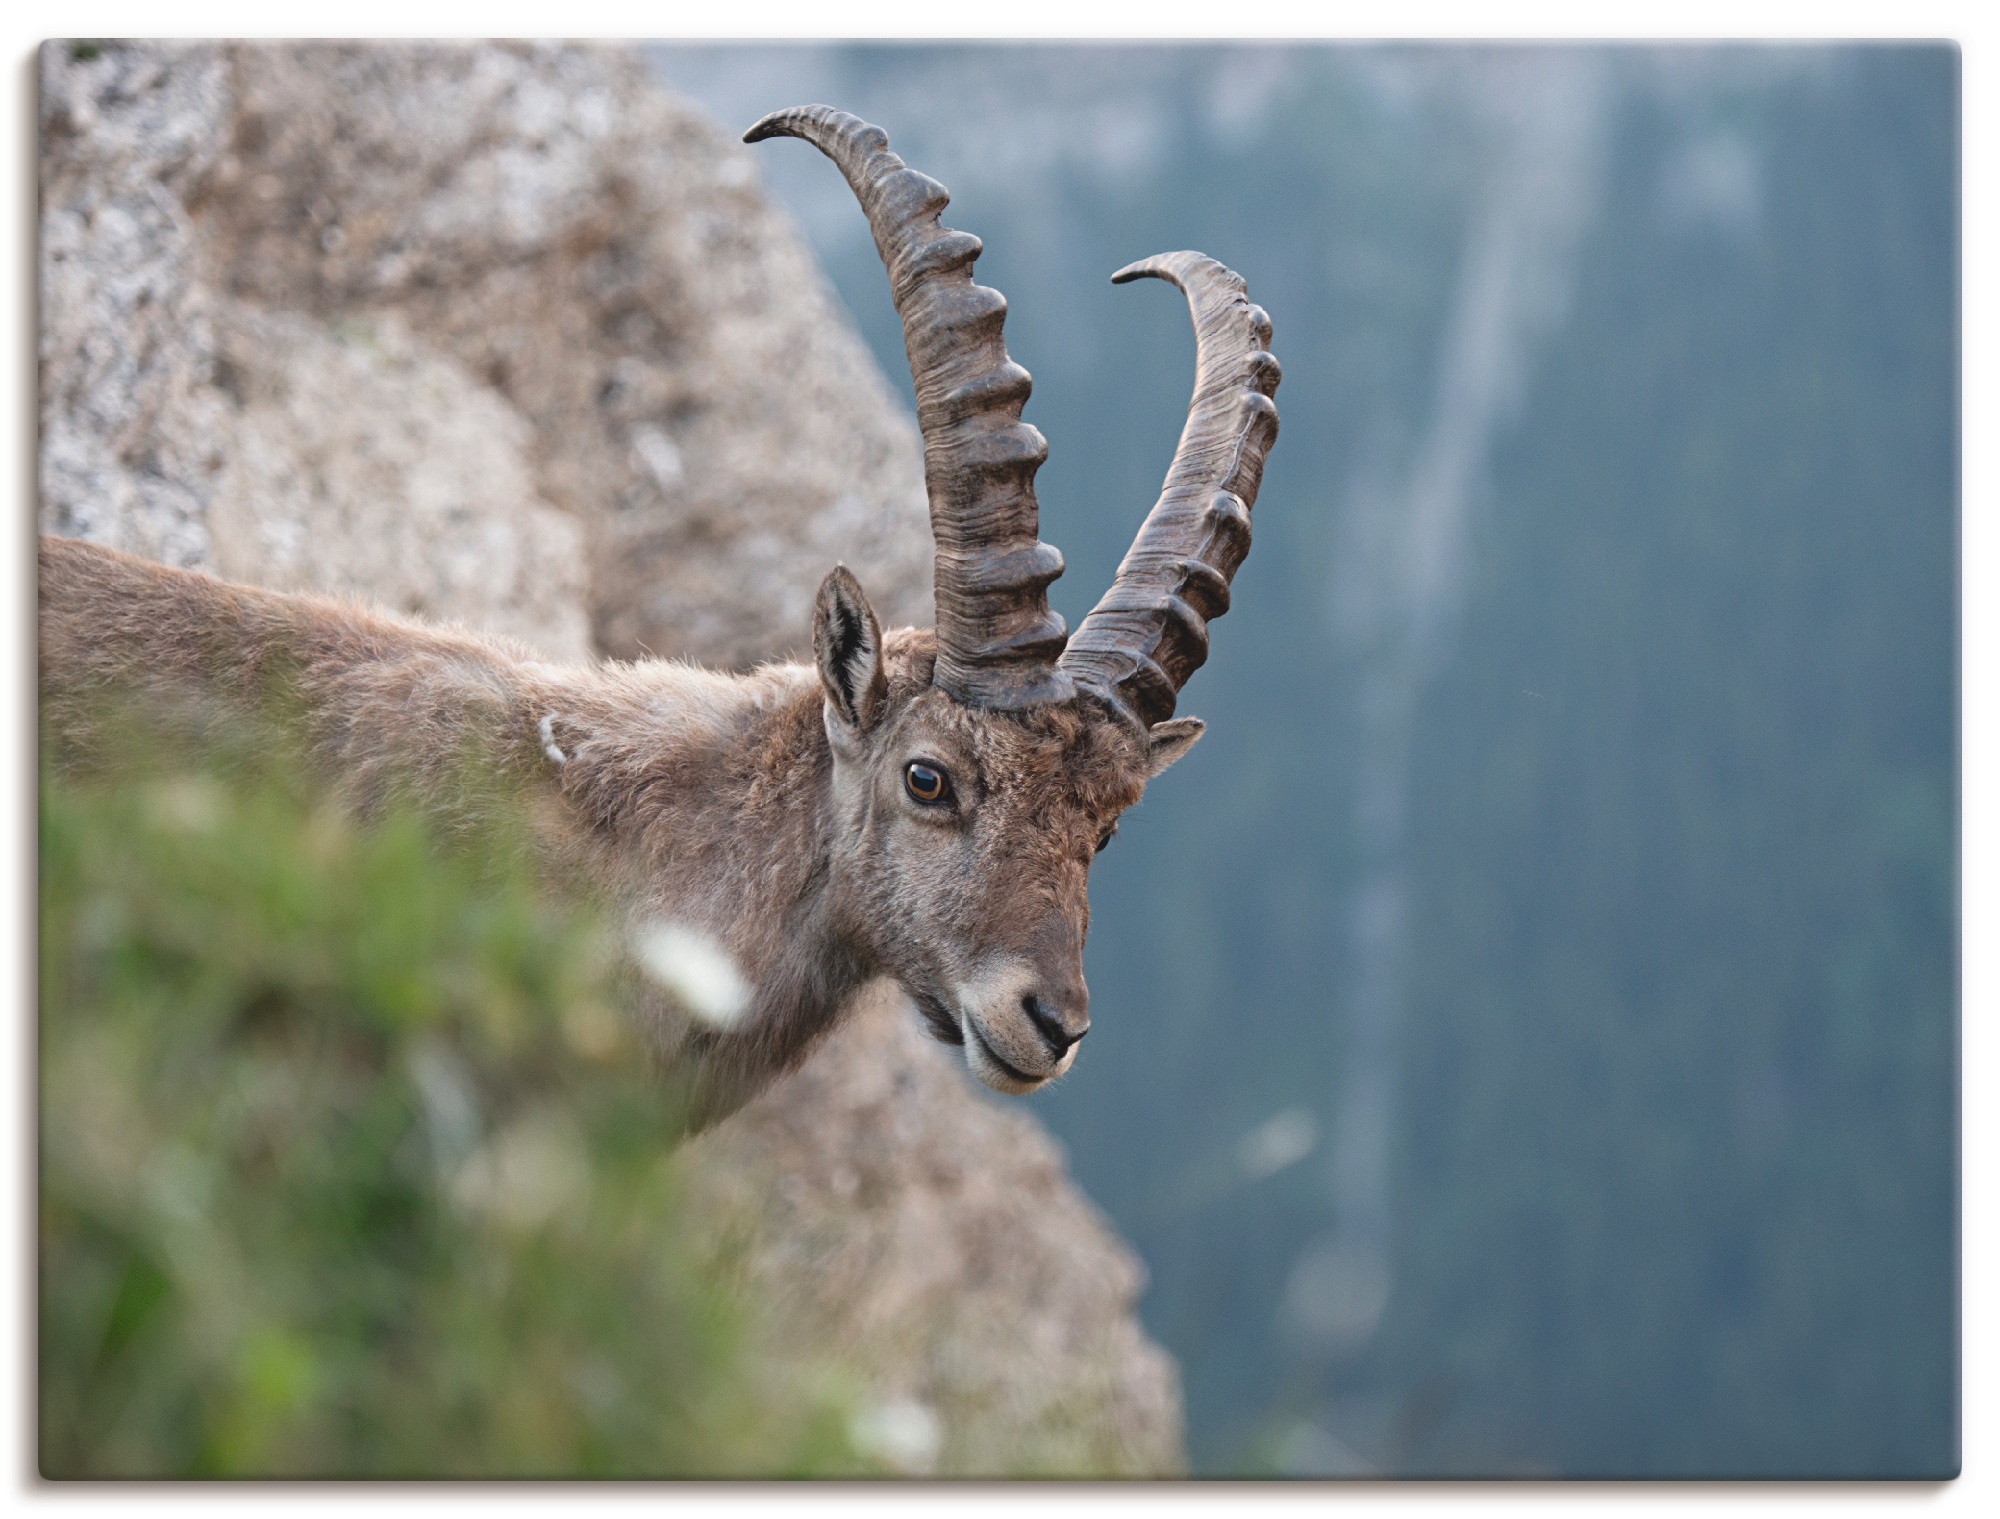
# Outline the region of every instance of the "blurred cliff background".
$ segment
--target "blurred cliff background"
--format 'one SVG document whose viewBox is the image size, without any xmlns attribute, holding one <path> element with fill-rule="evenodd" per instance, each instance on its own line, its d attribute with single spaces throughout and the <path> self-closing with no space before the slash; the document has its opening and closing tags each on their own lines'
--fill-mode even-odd
<svg viewBox="0 0 2000 1519">
<path fill-rule="evenodd" d="M 1196 246 L 1239 269 L 1275 320 L 1283 421 L 1232 610 L 1183 701 L 1212 731 L 1135 812 L 1093 872 L 1093 1040 L 1072 1077 L 1024 1105 L 991 1102 L 889 1002 L 690 1156 L 693 1195 L 730 1219 L 781 1346 L 858 1369 L 861 1444 L 899 1471 L 1175 1471 L 1217 1474 L 1943 1475 L 1957 1464 L 1957 57 L 1947 48 L 656 47 L 638 56 L 559 48 L 51 47 L 42 55 L 42 526 L 263 583 L 345 591 L 526 636 L 563 657 L 661 652 L 735 665 L 798 647 L 817 577 L 845 557 L 890 619 L 925 618 L 929 544 L 900 337 L 863 219 L 834 169 L 802 144 L 733 145 L 767 109 L 824 99 L 885 125 L 898 152 L 954 190 L 951 224 L 979 234 L 1052 456 L 1040 476 L 1044 534 L 1070 561 L 1052 596 L 1073 625 L 1096 599 L 1157 488 L 1186 407 L 1193 346 L 1173 291 L 1104 281 L 1133 257 Z"/>
<path fill-rule="evenodd" d="M 1936 1476 L 1956 1466 L 1957 55 L 1950 47 L 685 46 L 654 51 L 665 77 L 734 126 L 794 100 L 830 100 L 885 126 L 897 151 L 953 189 L 950 222 L 987 240 L 978 276 L 1010 296 L 1009 349 L 1037 381 L 1026 415 L 1049 435 L 1042 531 L 1069 559 L 1052 599 L 1073 625 L 1100 592 L 1156 490 L 1185 407 L 1192 345 L 1173 291 L 1105 282 L 1131 258 L 1195 246 L 1237 268 L 1274 319 L 1282 422 L 1232 609 L 1182 702 L 1211 732 L 1142 805 L 1092 872 L 1094 1036 L 1073 1077 L 1033 1104 L 1150 1268 L 1145 1323 L 1180 1360 L 1197 1471 Z M 760 156 L 889 374 L 905 385 L 895 324 L 862 220 L 812 151 L 781 144 Z"/>
</svg>

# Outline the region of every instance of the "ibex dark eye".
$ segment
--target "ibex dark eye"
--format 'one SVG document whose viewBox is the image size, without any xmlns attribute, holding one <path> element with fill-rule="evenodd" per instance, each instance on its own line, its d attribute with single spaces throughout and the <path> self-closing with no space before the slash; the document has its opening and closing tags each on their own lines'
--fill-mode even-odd
<svg viewBox="0 0 2000 1519">
<path fill-rule="evenodd" d="M 921 761 L 914 761 L 905 767 L 905 786 L 911 797 L 922 804 L 937 805 L 949 799 L 951 789 L 948 776 L 939 768 Z"/>
<path fill-rule="evenodd" d="M 1115 825 L 1106 831 L 1095 846 L 1095 853 L 1102 853 L 1112 840 L 1117 831 Z"/>
</svg>

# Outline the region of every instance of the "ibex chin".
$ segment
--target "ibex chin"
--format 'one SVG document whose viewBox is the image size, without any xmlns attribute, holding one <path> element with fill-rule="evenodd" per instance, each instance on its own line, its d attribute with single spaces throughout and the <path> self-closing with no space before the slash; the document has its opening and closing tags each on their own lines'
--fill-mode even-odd
<svg viewBox="0 0 2000 1519">
<path fill-rule="evenodd" d="M 41 700 L 53 733 L 85 730 L 89 706 L 109 687 L 188 698 L 206 706 L 254 703 L 279 679 L 303 713 L 306 745 L 326 775 L 365 794 L 401 786 L 421 804 L 451 809 L 457 755 L 484 753 L 540 822 L 557 862 L 606 887 L 637 923 L 664 922 L 709 938 L 731 958 L 748 999 L 726 1027 L 663 1007 L 659 1038 L 698 1128 L 729 1112 L 801 1058 L 865 981 L 891 976 L 987 1086 L 1022 1094 L 1067 1070 L 1090 1023 L 1083 967 L 1087 870 L 1125 808 L 1201 735 L 1199 719 L 1173 716 L 1178 691 L 1207 655 L 1207 621 L 1223 613 L 1250 539 L 1250 510 L 1277 426 L 1269 323 L 1234 272 L 1193 251 L 1157 255 L 1112 277 L 1168 279 L 1188 296 L 1198 343 L 1195 396 L 1162 492 L 1104 597 L 1071 637 L 1045 598 L 1063 558 L 1038 538 L 1034 477 L 1047 445 L 1020 416 L 1032 382 L 1003 346 L 1004 297 L 970 278 L 980 239 L 940 225 L 947 190 L 891 154 L 880 128 L 816 105 L 770 114 L 745 138 L 802 137 L 834 160 L 859 198 L 887 269 L 913 372 L 935 546 L 935 629 L 883 632 L 856 578 L 836 566 L 819 587 L 813 615 L 814 667 L 784 663 L 733 676 L 662 661 L 560 668 L 507 641 L 373 614 L 330 600 L 244 588 L 68 540 L 41 542 Z"/>
</svg>

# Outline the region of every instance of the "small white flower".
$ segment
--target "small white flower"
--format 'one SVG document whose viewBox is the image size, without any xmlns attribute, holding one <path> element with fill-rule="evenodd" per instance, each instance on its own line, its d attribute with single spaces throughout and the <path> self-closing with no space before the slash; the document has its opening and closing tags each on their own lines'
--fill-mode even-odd
<svg viewBox="0 0 2000 1519">
<path fill-rule="evenodd" d="M 407 1063 L 419 1093 L 426 1130 L 433 1156 L 442 1170 L 449 1172 L 465 1159 L 478 1141 L 482 1125 L 474 1083 L 462 1060 L 442 1042 L 426 1038 L 412 1050 Z"/>
<path fill-rule="evenodd" d="M 180 832 L 211 833 L 221 824 L 227 805 L 227 796 L 218 781 L 203 775 L 184 775 L 156 783 L 148 795 L 149 808 L 154 822 Z"/>
<path fill-rule="evenodd" d="M 726 950 L 709 935 L 680 924 L 656 921 L 640 924 L 632 935 L 634 957 L 649 977 L 678 998 L 696 1017 L 718 1029 L 734 1029 L 750 1006 L 753 991 Z"/>
<path fill-rule="evenodd" d="M 452 1200 L 466 1212 L 485 1216 L 502 1225 L 527 1232 L 539 1228 L 588 1193 L 591 1177 L 584 1142 L 571 1121 L 559 1114 L 538 1111 L 514 1122 L 470 1154 L 454 1173 L 449 1188 Z"/>
<path fill-rule="evenodd" d="M 1276 1174 L 1308 1156 L 1317 1144 L 1318 1130 L 1314 1116 L 1304 1108 L 1295 1107 L 1283 1110 L 1243 1137 L 1237 1145 L 1237 1159 L 1244 1173 L 1252 1179 L 1262 1179 Z"/>
<path fill-rule="evenodd" d="M 685 481 L 685 468 L 681 453 L 671 438 L 664 430 L 652 425 L 639 425 L 631 434 L 632 450 L 637 462 L 659 487 L 665 490 L 675 489 Z"/>
<path fill-rule="evenodd" d="M 921 1475 L 931 1472 L 942 1442 L 942 1431 L 936 1414 L 923 1403 L 906 1399 L 891 1399 L 864 1410 L 851 1420 L 850 1437 L 857 1448 L 881 1459 L 904 1474 Z"/>
</svg>

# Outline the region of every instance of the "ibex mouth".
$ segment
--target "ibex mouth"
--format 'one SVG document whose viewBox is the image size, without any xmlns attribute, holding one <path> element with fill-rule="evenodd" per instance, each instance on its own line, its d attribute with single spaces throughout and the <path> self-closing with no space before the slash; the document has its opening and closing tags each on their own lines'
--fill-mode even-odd
<svg viewBox="0 0 2000 1519">
<path fill-rule="evenodd" d="M 963 1020 L 967 1065 L 983 1084 L 1011 1095 L 1019 1095 L 1043 1086 L 1051 1076 L 1035 1076 L 1022 1071 L 1001 1057 L 983 1035 L 974 1021 L 968 1016 Z"/>
<path fill-rule="evenodd" d="M 940 1042 L 960 1047 L 966 1042 L 957 1016 L 935 997 L 919 993 L 911 993 L 912 999 L 927 1024 L 931 1036 Z"/>
</svg>

